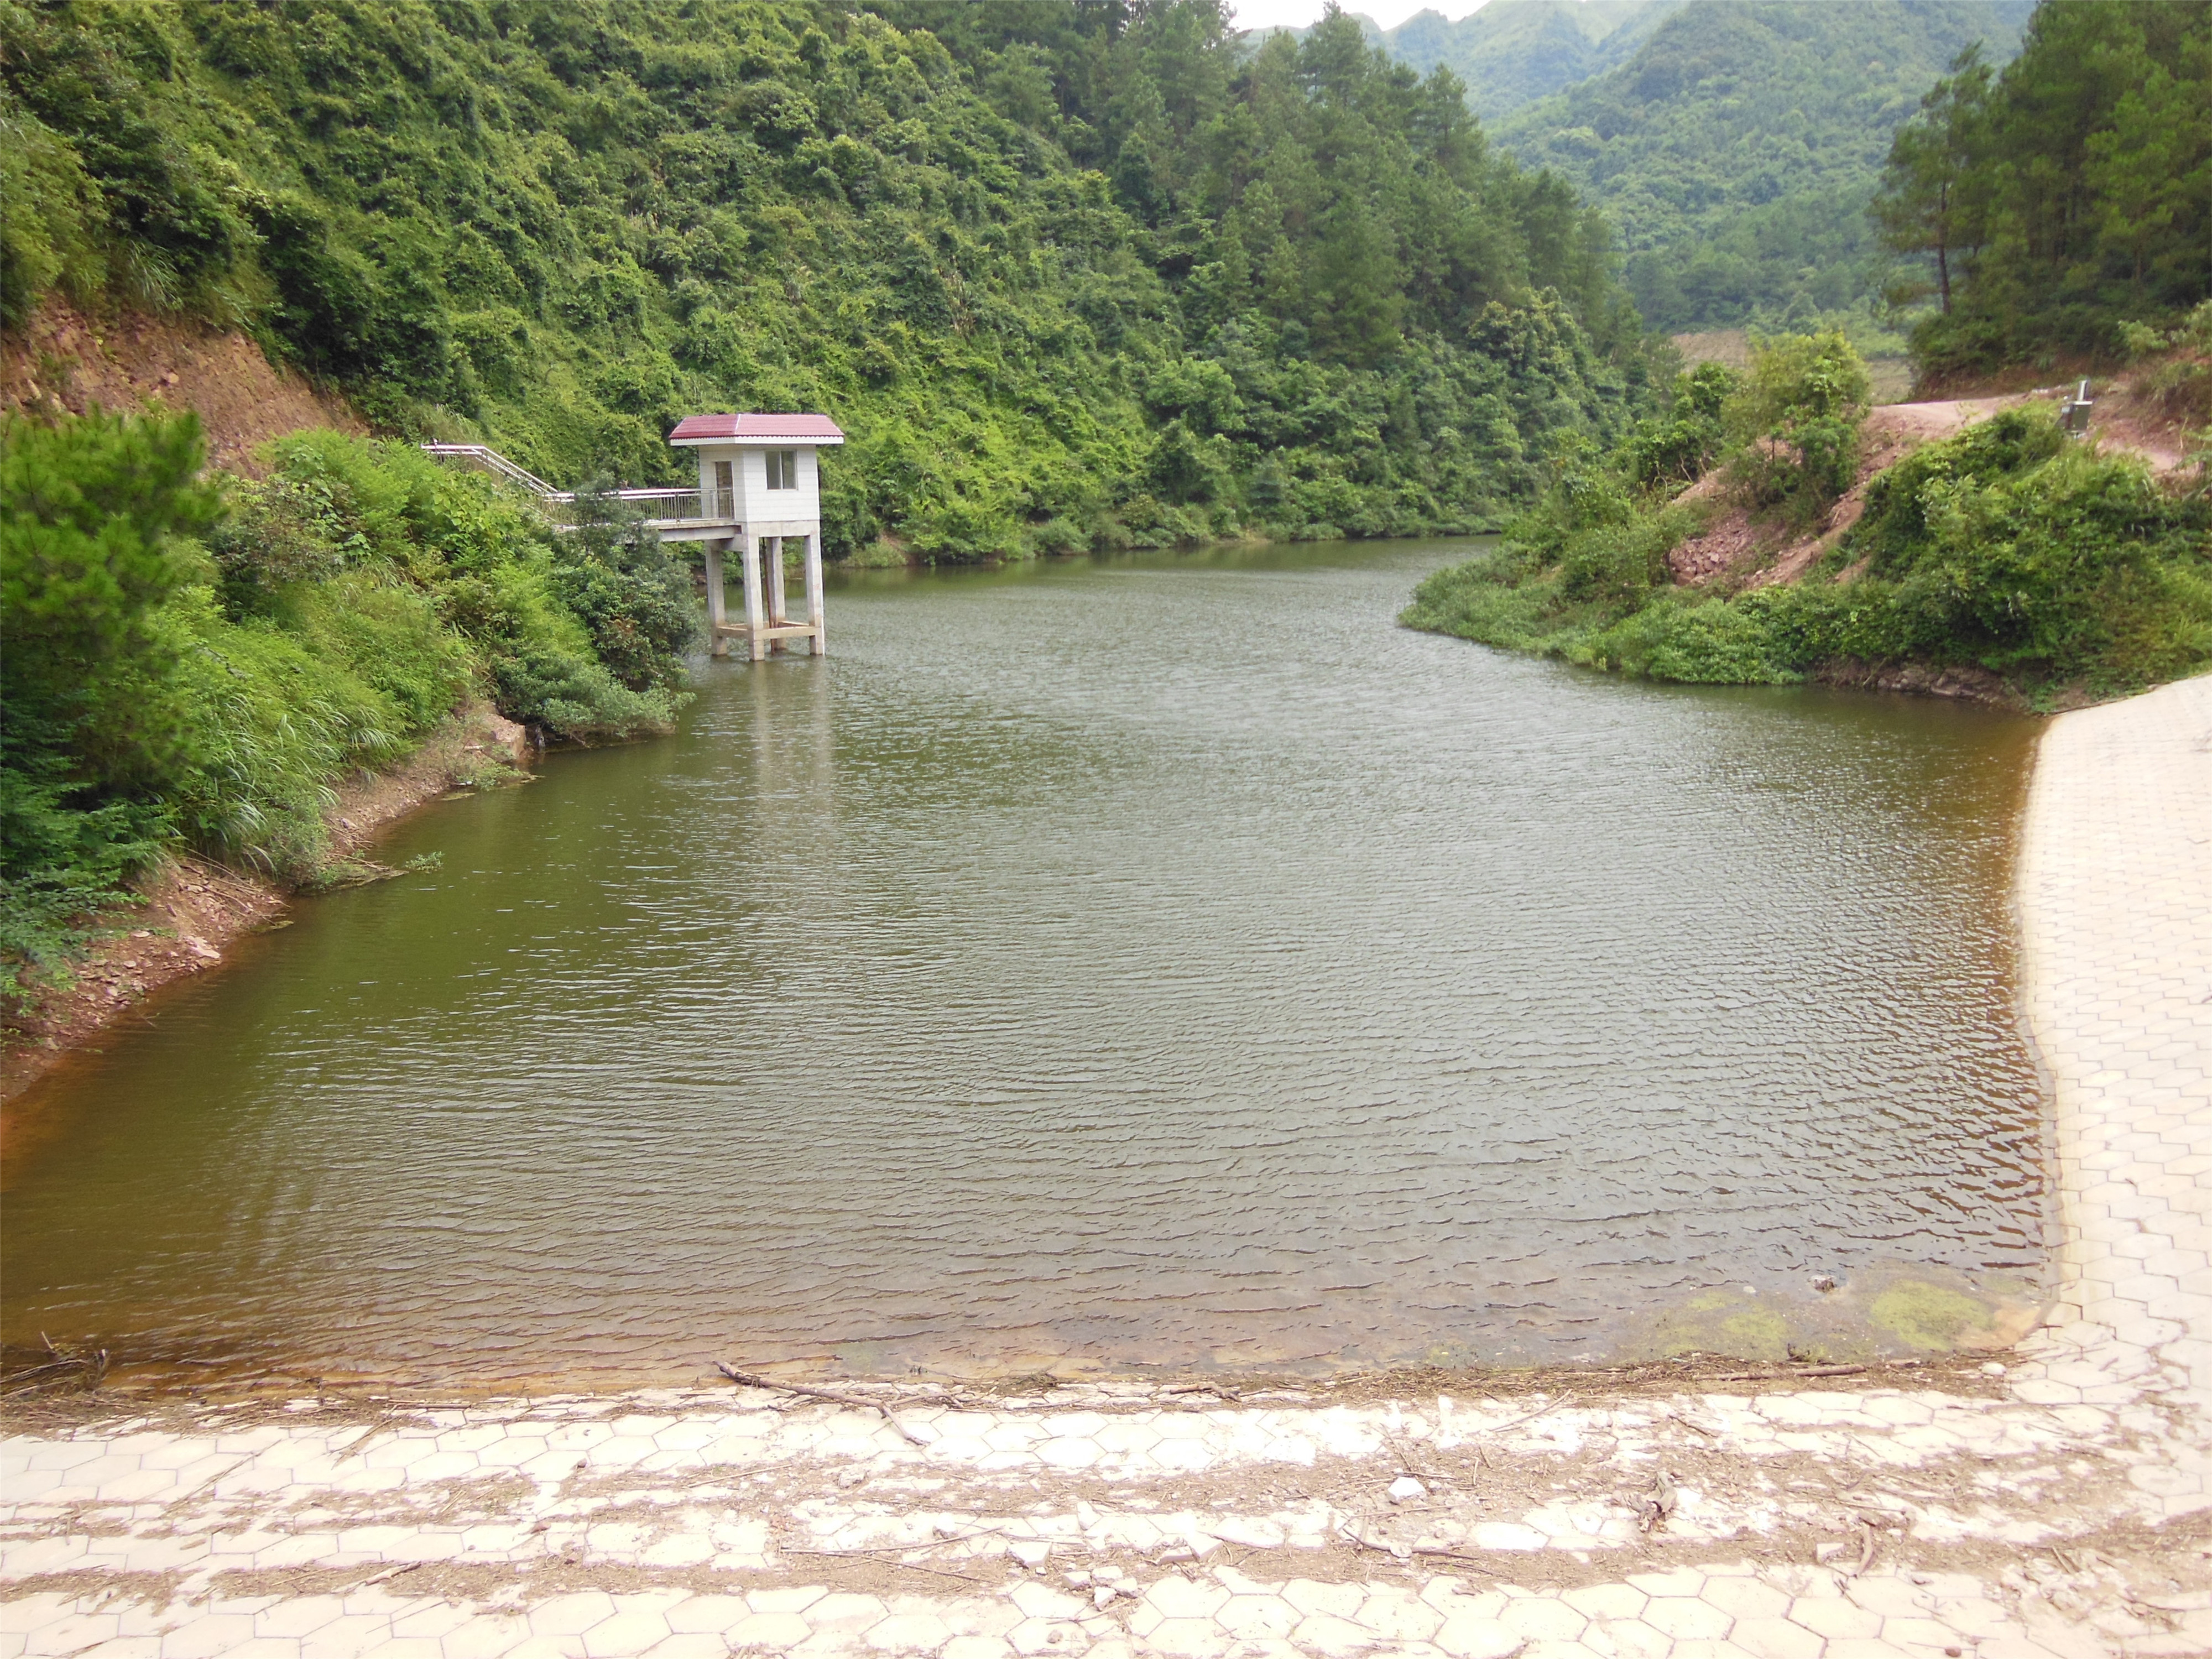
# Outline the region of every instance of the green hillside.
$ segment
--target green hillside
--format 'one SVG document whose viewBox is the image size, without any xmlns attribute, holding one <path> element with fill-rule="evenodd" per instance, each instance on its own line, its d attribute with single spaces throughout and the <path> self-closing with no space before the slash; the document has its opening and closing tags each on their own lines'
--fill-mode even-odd
<svg viewBox="0 0 2212 1659">
<path fill-rule="evenodd" d="M 1435 11 L 1424 11 L 1376 37 L 1395 58 L 1425 74 L 1438 65 L 1449 68 L 1467 84 L 1469 106 L 1485 123 L 1492 123 L 1525 106 L 1589 78 L 1621 62 L 1684 0 L 1490 0 L 1479 9 L 1455 21 Z"/>
<path fill-rule="evenodd" d="M 672 477 L 663 434 L 684 412 L 736 407 L 825 409 L 854 434 L 833 475 L 826 540 L 848 554 L 888 532 L 928 557 L 974 558 L 1091 544 L 1187 540 L 1250 524 L 1378 533 L 1476 521 L 1531 487 L 1527 453 L 1555 426 L 1617 428 L 1640 376 L 1638 326 L 1607 270 L 1601 229 L 1563 187 L 1488 149 L 1448 73 L 1422 78 L 1368 48 L 1349 20 L 1246 52 L 1212 0 L 1170 0 L 1133 15 L 1079 0 L 1012 0 L 986 7 L 890 0 L 877 13 L 798 0 L 685 0 L 222 4 L 211 0 L 0 3 L 0 175 L 11 201 L 0 244 L 0 320 L 21 318 L 44 287 L 237 319 L 400 433 L 487 440 L 552 479 Z"/>
<path fill-rule="evenodd" d="M 1893 135 L 1962 48 L 1979 40 L 1993 62 L 2008 58 L 2029 7 L 2021 0 L 1694 0 L 1661 21 L 1626 61 L 1585 82 L 1521 110 L 1498 125 L 1497 140 L 1527 162 L 1567 176 L 1620 227 L 1628 283 L 1647 322 L 1662 330 L 1795 324 L 1868 304 L 1881 291 L 1887 265 L 1865 213 Z"/>
<path fill-rule="evenodd" d="M 407 441 L 479 438 L 560 482 L 675 480 L 665 433 L 687 411 L 826 410 L 852 434 L 825 481 L 824 540 L 832 554 L 956 560 L 1200 541 L 1253 527 L 1277 535 L 1382 534 L 1475 525 L 1533 495 L 1549 447 L 1619 435 L 1648 396 L 1643 331 L 1610 270 L 1603 225 L 1563 185 L 1489 149 L 1453 76 L 1391 64 L 1346 19 L 1249 51 L 1212 0 L 1168 0 L 1136 12 L 1087 0 L 886 1 L 881 14 L 805 0 L 0 0 L 0 328 L 22 329 L 56 294 L 93 313 L 187 313 L 252 332 L 270 356 L 338 386 L 393 442 L 308 434 L 270 447 L 261 482 L 209 478 L 191 417 L 0 410 L 0 1006 L 37 994 L 134 872 L 179 845 L 319 882 L 336 784 L 416 752 L 472 696 L 553 737 L 590 741 L 666 729 L 681 702 L 699 611 L 689 572 L 652 535 L 613 519 L 561 536 L 485 478 L 440 468 Z"/>
</svg>

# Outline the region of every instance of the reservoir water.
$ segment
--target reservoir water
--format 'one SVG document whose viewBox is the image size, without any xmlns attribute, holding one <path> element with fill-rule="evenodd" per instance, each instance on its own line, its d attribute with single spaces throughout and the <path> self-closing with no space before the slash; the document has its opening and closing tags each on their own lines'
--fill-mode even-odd
<svg viewBox="0 0 2212 1659">
<path fill-rule="evenodd" d="M 1395 628 L 1414 582 L 1468 544 L 1389 543 L 1122 557 L 985 572 L 849 576 L 830 593 L 833 658 L 708 665 L 678 737 L 544 759 L 535 783 L 434 805 L 398 827 L 378 856 L 443 855 L 436 872 L 300 904 L 295 924 L 244 943 L 228 968 L 175 988 L 12 1107 L 0 1335 L 106 1345 L 118 1361 L 502 1387 L 688 1381 L 714 1358 L 880 1373 L 1577 1360 L 1655 1350 L 1693 1325 L 1758 1352 L 1809 1320 L 1832 1352 L 1942 1340 L 1973 1296 L 2028 1295 L 2041 1262 L 2040 1097 L 2012 1011 L 2008 861 L 2034 723 L 1972 706 L 1829 691 L 1643 686 Z"/>
</svg>

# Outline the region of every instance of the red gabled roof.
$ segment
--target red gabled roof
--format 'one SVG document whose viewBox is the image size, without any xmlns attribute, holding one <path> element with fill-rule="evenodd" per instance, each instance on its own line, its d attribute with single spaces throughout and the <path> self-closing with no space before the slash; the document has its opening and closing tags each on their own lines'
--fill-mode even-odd
<svg viewBox="0 0 2212 1659">
<path fill-rule="evenodd" d="M 733 441 L 749 443 L 793 442 L 817 445 L 842 443 L 845 434 L 826 416 L 810 413 L 744 413 L 691 416 L 682 420 L 669 436 L 671 444 Z"/>
</svg>

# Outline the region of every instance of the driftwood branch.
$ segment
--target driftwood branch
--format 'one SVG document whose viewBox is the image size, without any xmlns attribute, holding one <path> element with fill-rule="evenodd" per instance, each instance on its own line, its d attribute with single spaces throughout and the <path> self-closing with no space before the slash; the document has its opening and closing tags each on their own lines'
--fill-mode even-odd
<svg viewBox="0 0 2212 1659">
<path fill-rule="evenodd" d="M 109 1351 L 105 1348 L 95 1349 L 88 1354 L 65 1352 L 43 1330 L 40 1334 L 45 1351 L 52 1357 L 47 1362 L 13 1373 L 5 1379 L 8 1386 L 0 1389 L 0 1397 L 42 1389 L 60 1380 L 58 1373 L 73 1373 L 85 1389 L 97 1389 L 105 1377 L 109 1364 Z"/>
<path fill-rule="evenodd" d="M 866 1397 L 808 1385 L 774 1380 L 738 1370 L 717 1360 L 715 1368 L 728 1379 L 743 1386 L 793 1394 L 855 1408 L 875 1412 L 908 1443 L 920 1447 L 930 1443 L 902 1424 L 886 1405 Z"/>
<path fill-rule="evenodd" d="M 1866 1364 L 1845 1364 L 1813 1366 L 1790 1370 L 1729 1373 L 1694 1380 L 1710 1382 L 1779 1381 L 1802 1377 L 1822 1377 L 1862 1374 L 1869 1369 Z"/>
</svg>

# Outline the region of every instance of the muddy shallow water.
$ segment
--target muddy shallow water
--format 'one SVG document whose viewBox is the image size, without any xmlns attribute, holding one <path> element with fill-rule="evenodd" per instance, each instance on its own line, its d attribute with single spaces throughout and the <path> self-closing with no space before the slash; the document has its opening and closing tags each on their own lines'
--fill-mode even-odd
<svg viewBox="0 0 2212 1659">
<path fill-rule="evenodd" d="M 711 665 L 678 738 L 550 759 L 532 785 L 434 806 L 400 828 L 380 855 L 443 854 L 440 871 L 314 902 L 18 1103 L 28 1134 L 6 1170 L 4 1337 L 105 1343 L 125 1363 L 155 1358 L 495 1385 L 683 1380 L 711 1357 L 879 1371 L 1558 1361 L 1698 1346 L 1751 1353 L 1904 1352 L 1967 1334 L 2023 1299 L 2040 1266 L 2040 1100 L 2010 1005 L 2009 846 L 2034 724 L 1976 707 L 1817 690 L 1642 687 L 1395 628 L 1413 581 L 1468 544 L 1402 543 L 1125 558 L 988 573 L 852 577 L 831 593 L 834 658 Z"/>
</svg>

